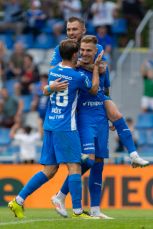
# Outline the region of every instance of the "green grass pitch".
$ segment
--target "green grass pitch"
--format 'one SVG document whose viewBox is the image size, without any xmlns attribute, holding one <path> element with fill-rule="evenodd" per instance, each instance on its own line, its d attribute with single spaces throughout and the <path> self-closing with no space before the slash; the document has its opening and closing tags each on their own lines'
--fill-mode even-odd
<svg viewBox="0 0 153 229">
<path fill-rule="evenodd" d="M 114 220 L 103 220 L 99 219 L 97 220 L 93 220 L 75 219 L 71 218 L 71 211 L 69 211 L 69 218 L 63 218 L 57 214 L 54 210 L 50 209 L 26 209 L 25 214 L 26 214 L 26 218 L 22 220 L 19 220 L 15 218 L 10 210 L 4 207 L 0 207 L 0 228 L 2 229 L 6 228 L 11 229 L 153 229 L 153 210 L 123 210 L 125 209 L 117 210 L 104 210 L 104 214 L 105 213 L 115 218 Z"/>
</svg>

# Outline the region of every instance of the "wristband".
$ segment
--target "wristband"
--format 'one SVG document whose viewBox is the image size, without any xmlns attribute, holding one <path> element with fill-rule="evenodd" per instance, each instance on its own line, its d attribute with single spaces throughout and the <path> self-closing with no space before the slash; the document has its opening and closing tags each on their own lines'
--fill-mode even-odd
<svg viewBox="0 0 153 229">
<path fill-rule="evenodd" d="M 52 91 L 49 85 L 45 87 L 45 88 L 49 94 L 53 92 Z"/>
</svg>

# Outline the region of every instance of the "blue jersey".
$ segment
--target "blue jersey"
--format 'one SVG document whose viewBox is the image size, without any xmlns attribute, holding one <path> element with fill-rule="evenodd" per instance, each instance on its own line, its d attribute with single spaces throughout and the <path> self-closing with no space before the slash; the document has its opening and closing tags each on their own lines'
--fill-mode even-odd
<svg viewBox="0 0 153 229">
<path fill-rule="evenodd" d="M 50 64 L 51 66 L 55 66 L 61 62 L 62 60 L 61 55 L 60 57 L 59 44 L 54 50 L 53 56 L 51 61 Z M 100 54 L 103 49 L 103 47 L 101 45 L 97 44 L 96 46 L 97 48 L 97 52 L 95 58 L 96 59 L 99 54 Z M 102 59 L 105 60 L 106 60 L 104 56 Z"/>
<path fill-rule="evenodd" d="M 97 122 L 99 118 L 100 119 L 104 116 L 106 116 L 106 114 L 104 106 L 105 95 L 104 92 L 104 88 L 106 88 L 110 87 L 109 74 L 108 69 L 107 69 L 105 74 L 102 74 L 100 77 L 100 82 L 98 91 L 97 95 L 93 95 L 88 93 L 88 91 L 80 91 L 79 97 L 78 100 L 78 107 L 77 105 L 78 116 L 88 116 L 88 119 L 85 121 L 93 120 L 94 123 L 96 118 Z M 81 68 L 79 68 L 78 71 L 86 75 L 91 82 L 93 73 Z"/>
<path fill-rule="evenodd" d="M 87 76 L 86 76 L 82 73 L 78 72 L 72 68 L 68 67 L 64 67 L 60 65 L 57 65 L 57 66 L 49 71 L 49 76 L 48 83 L 51 84 L 58 78 L 61 78 L 62 81 L 67 80 L 69 84 L 67 89 L 63 91 L 59 92 L 54 92 L 50 97 L 50 101 L 49 101 L 45 119 L 44 124 L 44 128 L 45 130 L 54 131 L 70 131 L 75 130 L 77 129 L 76 124 L 76 109 L 79 89 L 87 89 L 89 90 L 92 86 L 91 80 L 90 82 Z"/>
</svg>

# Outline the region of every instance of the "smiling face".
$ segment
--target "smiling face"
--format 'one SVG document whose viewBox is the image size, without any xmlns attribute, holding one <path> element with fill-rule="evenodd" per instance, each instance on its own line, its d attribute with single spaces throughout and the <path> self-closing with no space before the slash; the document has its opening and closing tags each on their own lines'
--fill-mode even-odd
<svg viewBox="0 0 153 229">
<path fill-rule="evenodd" d="M 67 34 L 68 38 L 73 39 L 77 41 L 80 41 L 85 32 L 85 27 L 78 21 L 75 21 L 71 22 L 67 22 Z"/>
<path fill-rule="evenodd" d="M 92 64 L 94 63 L 94 59 L 97 52 L 97 49 L 95 44 L 91 42 L 90 43 L 82 42 L 81 41 L 80 52 L 81 60 L 86 64 Z"/>
</svg>

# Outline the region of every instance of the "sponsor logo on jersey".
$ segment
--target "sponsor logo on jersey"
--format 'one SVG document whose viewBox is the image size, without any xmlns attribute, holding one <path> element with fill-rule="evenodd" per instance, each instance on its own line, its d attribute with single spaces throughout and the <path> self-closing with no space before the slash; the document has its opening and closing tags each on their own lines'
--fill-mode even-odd
<svg viewBox="0 0 153 229">
<path fill-rule="evenodd" d="M 92 107 L 95 106 L 99 106 L 103 105 L 103 102 L 95 101 L 87 101 L 89 102 L 85 102 L 81 105 L 86 106 Z"/>
<path fill-rule="evenodd" d="M 55 73 L 50 71 L 49 74 L 49 76 L 53 76 L 58 78 L 62 78 L 68 80 L 72 80 L 72 77 L 60 74 Z"/>
</svg>

